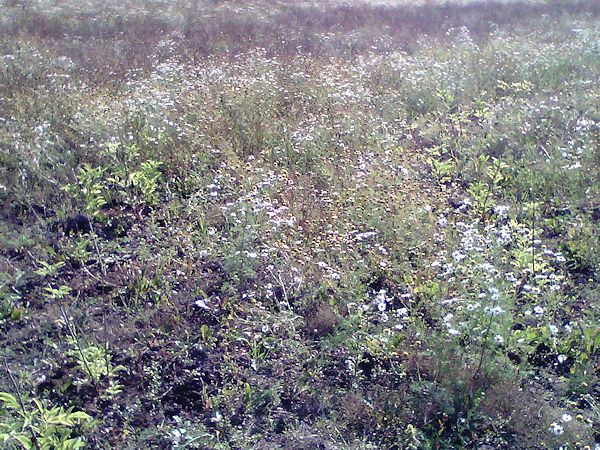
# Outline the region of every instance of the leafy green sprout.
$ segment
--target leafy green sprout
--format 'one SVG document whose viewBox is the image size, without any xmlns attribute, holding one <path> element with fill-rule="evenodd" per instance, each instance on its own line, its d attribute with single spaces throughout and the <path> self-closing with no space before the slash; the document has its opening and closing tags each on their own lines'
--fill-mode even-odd
<svg viewBox="0 0 600 450">
<path fill-rule="evenodd" d="M 107 204 L 106 191 L 103 182 L 106 169 L 99 167 L 93 167 L 86 163 L 79 171 L 77 175 L 77 183 L 66 185 L 63 189 L 72 195 L 80 196 L 84 203 L 84 211 L 92 217 L 97 217 L 100 213 L 101 209 Z"/>
<path fill-rule="evenodd" d="M 83 437 L 74 435 L 78 427 L 89 424 L 93 418 L 83 411 L 74 411 L 73 407 L 66 409 L 60 406 L 51 406 L 35 398 L 29 399 L 18 397 L 6 392 L 0 392 L 0 443 L 10 449 L 43 450 L 76 450 L 85 447 L 85 441 Z"/>
</svg>

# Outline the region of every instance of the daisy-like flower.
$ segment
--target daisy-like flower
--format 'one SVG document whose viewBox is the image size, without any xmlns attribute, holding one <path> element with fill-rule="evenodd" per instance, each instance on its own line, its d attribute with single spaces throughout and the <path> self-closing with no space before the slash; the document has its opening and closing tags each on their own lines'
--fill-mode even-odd
<svg viewBox="0 0 600 450">
<path fill-rule="evenodd" d="M 506 217 L 510 208 L 508 205 L 498 205 L 493 208 L 495 214 L 501 218 Z"/>
<path fill-rule="evenodd" d="M 490 287 L 489 290 L 491 297 L 492 300 L 496 300 L 499 299 L 500 294 L 498 289 L 494 287 Z"/>
<path fill-rule="evenodd" d="M 486 308 L 486 312 L 491 316 L 496 316 L 500 314 L 505 311 L 501 308 L 502 307 L 497 306 L 490 308 Z"/>
<path fill-rule="evenodd" d="M 452 253 L 452 257 L 454 261 L 459 262 L 460 262 L 466 258 L 466 255 L 463 253 L 457 250 Z"/>
<path fill-rule="evenodd" d="M 560 364 L 562 364 L 567 360 L 567 356 L 562 354 L 558 355 L 557 359 Z"/>
<path fill-rule="evenodd" d="M 513 282 L 517 281 L 517 279 L 514 273 L 512 272 L 510 272 L 505 274 L 505 279 L 509 282 Z"/>
<path fill-rule="evenodd" d="M 573 417 L 570 414 L 566 413 L 561 416 L 561 420 L 566 423 L 571 421 Z"/>
<path fill-rule="evenodd" d="M 556 436 L 559 436 L 563 434 L 564 433 L 564 429 L 563 426 L 555 422 L 550 425 L 549 431 Z"/>
</svg>

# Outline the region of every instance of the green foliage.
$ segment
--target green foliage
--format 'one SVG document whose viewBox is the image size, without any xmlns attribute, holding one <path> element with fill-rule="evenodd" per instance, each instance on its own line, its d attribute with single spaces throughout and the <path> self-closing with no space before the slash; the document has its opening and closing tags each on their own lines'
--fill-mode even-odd
<svg viewBox="0 0 600 450">
<path fill-rule="evenodd" d="M 431 158 L 428 161 L 431 167 L 434 177 L 441 183 L 445 183 L 451 181 L 452 177 L 455 167 L 451 160 L 442 161 Z"/>
<path fill-rule="evenodd" d="M 567 235 L 564 240 L 560 242 L 560 249 L 566 257 L 569 268 L 574 271 L 587 272 L 592 272 L 597 269 L 600 259 L 599 255 L 600 239 L 597 228 L 597 224 L 589 220 L 584 217 L 581 223 L 567 230 Z"/>
<path fill-rule="evenodd" d="M 498 193 L 499 188 L 507 181 L 508 177 L 507 169 L 510 169 L 507 163 L 493 157 L 490 164 L 490 158 L 486 155 L 480 155 L 477 162 L 478 173 L 482 173 L 481 179 L 470 184 L 469 188 L 469 192 L 473 197 L 475 201 L 475 209 L 481 214 L 486 214 L 495 203 L 495 197 Z"/>
<path fill-rule="evenodd" d="M 64 189 L 71 195 L 80 197 L 84 204 L 84 211 L 92 217 L 97 217 L 100 213 L 101 209 L 107 204 L 107 193 L 105 185 L 105 177 L 106 169 L 101 167 L 93 167 L 88 164 L 84 164 L 77 174 L 77 183 L 67 185 Z"/>
<path fill-rule="evenodd" d="M 22 315 L 25 309 L 19 304 L 22 297 L 18 290 L 15 288 L 19 283 L 24 273 L 16 271 L 18 272 L 14 276 L 8 273 L 0 272 L 0 321 L 9 319 L 12 320 L 18 320 Z"/>
<path fill-rule="evenodd" d="M 126 158 L 112 169 L 101 167 L 92 167 L 88 164 L 84 164 L 77 176 L 77 183 L 68 185 L 63 189 L 72 195 L 80 197 L 84 204 L 84 211 L 92 217 L 97 217 L 108 202 L 111 197 L 116 199 L 117 193 L 122 196 L 124 200 L 134 206 L 155 206 L 159 203 L 158 189 L 163 176 L 160 170 L 163 163 L 152 159 L 142 162 L 136 171 L 132 167 L 140 157 L 136 144 L 125 147 Z M 120 146 L 115 144 L 106 146 L 108 154 L 113 157 L 113 161 L 117 161 L 115 154 Z M 110 192 L 111 186 L 118 187 L 118 192 Z"/>
<path fill-rule="evenodd" d="M 141 202 L 145 203 L 151 206 L 157 205 L 159 200 L 157 193 L 158 188 L 162 175 L 159 169 L 163 164 L 161 161 L 149 160 L 141 164 L 140 169 L 130 174 L 130 181 L 136 192 L 136 198 L 139 198 Z"/>
<path fill-rule="evenodd" d="M 44 287 L 44 293 L 47 298 L 53 300 L 57 300 L 62 299 L 66 297 L 70 294 L 72 290 L 69 286 L 65 285 L 61 285 L 57 288 L 50 286 Z"/>
<path fill-rule="evenodd" d="M 566 358 L 571 358 L 575 364 L 570 367 L 575 371 L 578 365 L 586 365 L 600 350 L 600 327 L 594 326 L 585 326 L 581 325 L 564 337 L 559 338 L 548 326 L 536 327 L 529 327 L 525 329 L 513 331 L 513 345 L 526 355 L 530 356 L 534 354 L 539 346 L 543 344 L 549 347 L 555 356 L 562 355 Z"/>
<path fill-rule="evenodd" d="M 112 357 L 105 346 L 90 345 L 84 346 L 79 341 L 69 336 L 69 341 L 73 348 L 67 353 L 70 357 L 74 358 L 77 364 L 75 369 L 80 371 L 84 376 L 77 381 L 81 384 L 88 383 L 96 386 L 104 381 L 108 381 L 108 387 L 105 393 L 110 396 L 118 394 L 122 388 L 115 380 L 117 373 L 123 371 L 127 371 L 126 367 L 120 365 L 114 366 L 112 363 Z"/>
<path fill-rule="evenodd" d="M 65 262 L 61 261 L 58 261 L 54 264 L 43 261 L 37 261 L 42 266 L 34 272 L 42 277 L 55 276 L 59 270 L 65 266 Z"/>
<path fill-rule="evenodd" d="M 89 248 L 92 241 L 89 237 L 80 236 L 67 246 L 64 251 L 65 257 L 77 263 L 86 262 L 92 257 L 92 253 Z"/>
<path fill-rule="evenodd" d="M 0 441 L 5 448 L 20 448 L 30 450 L 74 450 L 86 447 L 84 438 L 76 435 L 77 429 L 91 422 L 92 418 L 83 411 L 76 411 L 72 408 L 65 409 L 59 406 L 51 406 L 35 398 L 18 400 L 15 396 L 5 392 L 0 392 Z"/>
</svg>

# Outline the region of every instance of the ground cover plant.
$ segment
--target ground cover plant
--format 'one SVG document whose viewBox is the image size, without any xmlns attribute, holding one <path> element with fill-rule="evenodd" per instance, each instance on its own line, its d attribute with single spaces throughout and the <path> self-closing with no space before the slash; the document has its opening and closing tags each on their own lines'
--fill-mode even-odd
<svg viewBox="0 0 600 450">
<path fill-rule="evenodd" d="M 4 0 L 0 5 L 0 335 L 2 350 L 0 386 L 0 447 L 12 449 L 168 449 L 600 449 L 600 323 L 598 275 L 600 233 L 600 5 L 593 1 L 340 2 L 214 1 Z"/>
</svg>

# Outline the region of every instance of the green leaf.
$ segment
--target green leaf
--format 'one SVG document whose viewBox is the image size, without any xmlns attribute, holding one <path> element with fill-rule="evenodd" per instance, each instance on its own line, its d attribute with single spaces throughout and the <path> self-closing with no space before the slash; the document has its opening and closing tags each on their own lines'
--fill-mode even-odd
<svg viewBox="0 0 600 450">
<path fill-rule="evenodd" d="M 78 412 L 74 412 L 69 415 L 69 419 L 76 420 L 88 421 L 92 419 L 92 417 L 86 413 L 82 411 L 76 411 Z"/>
<path fill-rule="evenodd" d="M 18 434 L 20 435 L 15 436 L 15 440 L 17 440 L 24 448 L 28 450 L 33 448 L 33 444 L 30 438 L 23 434 Z"/>
<path fill-rule="evenodd" d="M 19 404 L 16 398 L 12 395 L 8 393 L 4 392 L 0 392 L 0 401 L 2 401 L 8 408 L 15 409 L 19 408 Z"/>
</svg>

